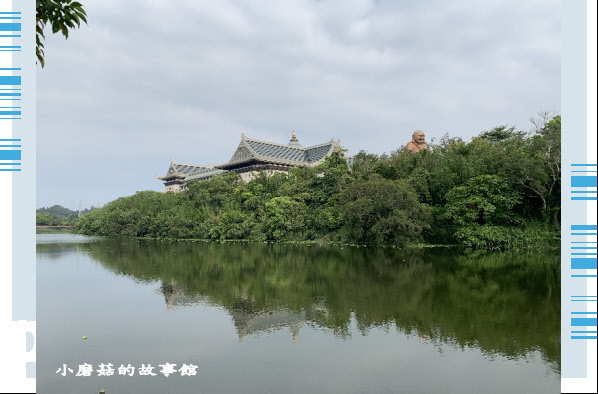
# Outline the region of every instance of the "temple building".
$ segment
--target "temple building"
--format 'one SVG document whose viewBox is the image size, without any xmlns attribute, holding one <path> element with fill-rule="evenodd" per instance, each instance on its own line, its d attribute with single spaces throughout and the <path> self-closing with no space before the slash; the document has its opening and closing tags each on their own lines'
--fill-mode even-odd
<svg viewBox="0 0 598 394">
<path fill-rule="evenodd" d="M 251 181 L 260 171 L 276 172 L 281 171 L 286 171 L 295 166 L 305 167 L 318 165 L 328 156 L 334 152 L 340 150 L 340 140 L 335 140 L 305 148 L 299 143 L 294 130 L 292 137 L 287 145 L 251 139 L 242 134 L 240 143 L 230 160 L 222 164 L 211 166 L 203 166 L 177 163 L 172 160 L 167 174 L 157 178 L 164 182 L 165 190 L 177 192 L 184 189 L 186 183 L 192 180 L 204 181 L 209 179 L 215 175 L 230 171 L 238 172 L 245 182 Z M 350 165 L 352 158 L 347 158 Z"/>
</svg>

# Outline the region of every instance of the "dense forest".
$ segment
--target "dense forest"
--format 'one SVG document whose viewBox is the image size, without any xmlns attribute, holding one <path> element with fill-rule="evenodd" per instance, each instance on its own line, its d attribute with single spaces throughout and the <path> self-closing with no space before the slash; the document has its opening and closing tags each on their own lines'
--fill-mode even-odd
<svg viewBox="0 0 598 394">
<path fill-rule="evenodd" d="M 560 231 L 561 133 L 561 117 L 556 117 L 537 124 L 536 131 L 527 133 L 503 126 L 482 132 L 469 143 L 446 135 L 439 141 L 428 144 L 429 149 L 414 154 L 402 148 L 388 155 L 378 155 L 361 152 L 354 157 L 352 169 L 348 166 L 342 152 L 330 156 L 316 168 L 292 168 L 288 173 L 260 174 L 247 184 L 237 174 L 230 171 L 204 182 L 189 182 L 185 191 L 177 194 L 146 191 L 118 199 L 80 218 L 75 227 L 79 233 L 110 236 L 229 240 L 334 242 L 365 245 L 456 244 L 479 248 L 511 247 L 537 245 L 557 245 Z"/>
</svg>

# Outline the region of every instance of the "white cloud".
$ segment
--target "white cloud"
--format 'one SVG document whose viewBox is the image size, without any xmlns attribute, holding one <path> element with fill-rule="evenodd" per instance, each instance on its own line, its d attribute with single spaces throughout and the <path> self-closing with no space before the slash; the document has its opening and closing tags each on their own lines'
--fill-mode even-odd
<svg viewBox="0 0 598 394">
<path fill-rule="evenodd" d="M 152 175 L 166 171 L 170 159 L 200 164 L 225 162 L 237 146 L 241 131 L 255 138 L 286 142 L 294 128 L 304 146 L 338 137 L 353 155 L 361 148 L 375 153 L 389 152 L 408 141 L 414 129 L 424 129 L 430 139 L 448 132 L 466 139 L 498 124 L 511 124 L 527 130 L 527 119 L 540 109 L 560 110 L 560 1 L 400 1 L 194 1 L 86 0 L 89 25 L 71 33 L 69 40 L 48 34 L 46 68 L 38 72 L 38 206 L 60 203 L 74 208 L 80 198 L 90 202 L 105 201 L 146 188 L 162 189 Z M 56 174 L 68 174 L 78 182 L 56 182 Z"/>
</svg>

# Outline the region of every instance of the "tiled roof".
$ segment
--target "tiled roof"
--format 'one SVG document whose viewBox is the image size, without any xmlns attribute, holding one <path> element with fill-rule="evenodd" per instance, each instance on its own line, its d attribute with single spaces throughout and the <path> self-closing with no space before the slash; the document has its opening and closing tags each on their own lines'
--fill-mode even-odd
<svg viewBox="0 0 598 394">
<path fill-rule="evenodd" d="M 204 172 L 210 170 L 210 168 L 208 167 L 194 165 L 182 164 L 175 163 L 174 166 L 176 170 L 179 174 L 190 175 Z"/>
<path fill-rule="evenodd" d="M 306 150 L 306 155 L 307 161 L 311 163 L 316 162 L 322 160 L 326 157 L 330 150 L 330 145 L 319 145 L 319 146 L 308 148 Z"/>
<path fill-rule="evenodd" d="M 247 140 L 247 144 L 252 148 L 254 152 L 261 156 L 266 157 L 271 157 L 281 159 L 285 159 L 297 161 L 305 161 L 305 152 L 303 148 L 292 147 L 283 145 L 281 145 L 254 140 Z"/>
<path fill-rule="evenodd" d="M 203 171 L 189 175 L 185 178 L 185 181 L 196 180 L 201 180 L 211 178 L 212 176 L 227 172 L 229 171 L 215 168 L 208 168 L 204 171 Z"/>
<path fill-rule="evenodd" d="M 247 138 L 243 134 L 241 143 L 229 161 L 217 166 L 219 168 L 228 168 L 243 163 L 251 161 L 264 162 L 268 162 L 296 166 L 313 166 L 322 160 L 340 146 L 340 141 L 333 141 L 310 147 L 304 148 L 297 144 L 286 145 Z"/>
<path fill-rule="evenodd" d="M 159 179 L 178 178 L 184 178 L 189 176 L 196 175 L 204 173 L 215 170 L 215 167 L 210 167 L 177 163 L 171 160 L 171 164 L 168 171 L 166 175 L 157 178 Z"/>
<path fill-rule="evenodd" d="M 287 145 L 251 139 L 242 134 L 242 139 L 237 149 L 229 161 L 216 166 L 202 166 L 177 163 L 172 160 L 167 174 L 157 178 L 165 181 L 177 179 L 183 182 L 194 180 L 205 180 L 234 168 L 239 168 L 242 164 L 251 162 L 272 163 L 288 166 L 314 166 L 318 164 L 334 151 L 340 148 L 340 140 L 334 140 L 321 144 L 305 148 L 301 146 L 294 135 L 289 144 Z M 353 163 L 353 157 L 345 156 L 350 167 Z"/>
</svg>

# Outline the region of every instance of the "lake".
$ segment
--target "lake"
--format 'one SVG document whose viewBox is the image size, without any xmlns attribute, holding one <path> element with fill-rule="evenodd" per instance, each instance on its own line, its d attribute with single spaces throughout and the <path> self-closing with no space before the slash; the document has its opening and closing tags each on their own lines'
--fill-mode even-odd
<svg viewBox="0 0 598 394">
<path fill-rule="evenodd" d="M 37 393 L 125 393 L 506 393 L 560 393 L 560 251 L 536 250 L 486 253 L 446 248 L 374 248 L 280 244 L 156 241 L 132 239 L 105 239 L 66 234 L 38 234 L 37 241 Z M 80 365 L 92 365 L 92 376 L 76 376 Z M 135 368 L 133 376 L 119 374 L 119 366 Z M 111 363 L 113 376 L 97 376 L 111 369 L 99 366 Z M 138 374 L 149 371 L 150 363 L 156 376 Z M 173 372 L 165 377 L 161 370 Z"/>
</svg>

